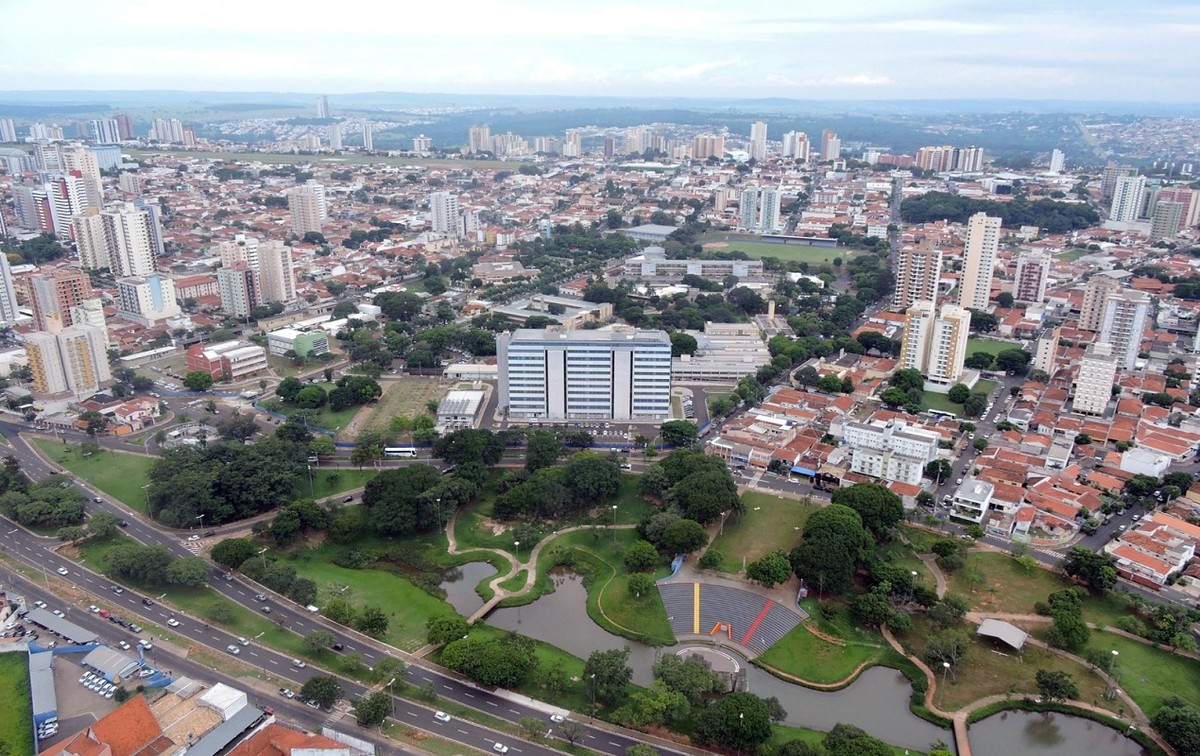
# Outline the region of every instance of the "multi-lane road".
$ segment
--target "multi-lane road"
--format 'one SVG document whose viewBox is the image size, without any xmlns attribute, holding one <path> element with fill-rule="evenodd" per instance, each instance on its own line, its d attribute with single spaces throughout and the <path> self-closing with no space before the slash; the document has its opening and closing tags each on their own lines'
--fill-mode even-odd
<svg viewBox="0 0 1200 756">
<path fill-rule="evenodd" d="M 408 662 L 407 682 L 415 686 L 433 685 L 439 696 L 515 724 L 528 717 L 544 720 L 553 739 L 559 726 L 550 722 L 550 715 L 567 713 L 553 706 L 485 690 L 309 612 L 286 600 L 270 595 L 271 619 L 299 636 L 318 629 L 329 630 L 346 648 L 359 652 L 369 667 L 388 655 Z M 113 582 L 50 550 L 58 541 L 38 536 L 13 524 L 0 530 L 0 549 L 45 572 L 47 581 L 63 580 L 102 598 L 128 618 L 139 618 L 163 627 L 173 617 L 181 624 L 170 632 L 224 654 L 226 647 L 239 643 L 237 637 L 198 619 L 162 606 L 153 596 L 145 596 L 131 589 L 118 594 L 111 590 Z M 549 755 L 555 750 L 457 719 L 448 723 L 435 720 L 432 711 L 405 699 L 395 700 L 396 720 L 476 748 L 490 749 L 499 738 L 515 753 Z M 127 521 L 126 534 L 144 543 L 165 545 L 175 556 L 191 556 L 181 535 L 165 533 L 103 497 L 101 501 L 88 503 L 92 511 L 109 511 Z M 312 667 L 294 668 L 289 657 L 252 642 L 238 659 L 299 686 L 316 672 Z M 581 743 L 592 750 L 620 756 L 631 746 L 643 741 L 628 733 L 580 721 L 586 727 Z M 0 433 L 10 442 L 10 450 L 30 477 L 40 478 L 58 471 L 27 448 L 18 437 L 19 428 L 0 423 Z M 209 586 L 234 602 L 258 612 L 261 603 L 254 598 L 262 589 L 252 588 L 239 578 L 221 579 L 215 571 Z M 356 697 L 367 690 L 355 681 L 340 680 L 347 697 Z M 56 574 L 60 566 L 69 572 L 65 577 Z M 96 493 L 81 487 L 91 500 Z M 153 601 L 152 606 L 143 605 L 143 597 Z"/>
</svg>

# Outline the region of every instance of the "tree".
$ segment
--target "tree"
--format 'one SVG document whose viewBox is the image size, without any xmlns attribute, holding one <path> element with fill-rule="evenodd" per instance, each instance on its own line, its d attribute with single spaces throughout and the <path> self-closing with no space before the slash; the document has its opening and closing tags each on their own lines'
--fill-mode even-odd
<svg viewBox="0 0 1200 756">
<path fill-rule="evenodd" d="M 184 386 L 192 391 L 206 391 L 213 385 L 214 381 L 210 373 L 203 371 L 193 371 L 186 374 L 183 380 Z"/>
<path fill-rule="evenodd" d="M 973 448 L 979 451 L 985 450 L 989 444 L 989 438 L 984 436 L 978 436 L 972 443 Z"/>
<path fill-rule="evenodd" d="M 435 467 L 421 464 L 383 471 L 370 480 L 364 488 L 362 502 L 368 513 L 368 520 L 377 532 L 383 535 L 400 535 L 431 530 L 439 526 L 438 513 L 420 506 L 419 498 L 425 492 L 438 486 L 442 477 Z"/>
<path fill-rule="evenodd" d="M 884 624 L 892 614 L 891 606 L 886 594 L 877 588 L 868 593 L 858 595 L 853 598 L 851 604 L 851 611 L 856 620 L 864 625 L 878 627 Z"/>
<path fill-rule="evenodd" d="M 672 357 L 679 357 L 685 355 L 693 355 L 699 346 L 694 336 L 681 331 L 673 331 L 670 336 L 672 347 Z"/>
<path fill-rule="evenodd" d="M 347 599 L 342 596 L 335 596 L 329 599 L 321 610 L 321 614 L 327 618 L 342 625 L 349 626 L 354 625 L 358 614 L 357 610 Z"/>
<path fill-rule="evenodd" d="M 630 575 L 627 584 L 627 590 L 638 598 L 649 595 L 653 591 L 655 583 L 651 576 L 643 572 L 641 572 Z"/>
<path fill-rule="evenodd" d="M 358 724 L 365 726 L 374 726 L 383 723 L 392 711 L 393 701 L 390 693 L 383 691 L 377 691 L 364 698 L 359 698 L 355 704 L 355 713 Z"/>
<path fill-rule="evenodd" d="M 632 572 L 639 572 L 653 569 L 661 563 L 661 557 L 653 545 L 647 541 L 639 540 L 631 544 L 626 548 L 623 558 L 626 568 Z"/>
<path fill-rule="evenodd" d="M 1078 652 L 1085 648 L 1090 637 L 1090 632 L 1082 615 L 1082 597 L 1079 589 L 1064 589 L 1053 593 L 1047 598 L 1053 623 L 1047 637 L 1048 642 L 1053 646 L 1072 652 Z"/>
<path fill-rule="evenodd" d="M 205 585 L 210 569 L 206 560 L 198 556 L 190 556 L 176 559 L 168 565 L 165 574 L 168 583 L 194 586 Z"/>
<path fill-rule="evenodd" d="M 107 428 L 108 422 L 108 417 L 98 412 L 90 411 L 82 413 L 78 418 L 86 424 L 85 428 L 88 435 L 93 437 L 104 432 Z"/>
<path fill-rule="evenodd" d="M 708 536 L 703 526 L 694 520 L 686 519 L 680 519 L 669 524 L 663 529 L 661 546 L 670 554 L 688 554 L 703 549 L 708 543 Z"/>
<path fill-rule="evenodd" d="M 1151 718 L 1151 724 L 1164 738 L 1172 746 L 1181 754 L 1200 754 L 1200 709 L 1178 697 L 1173 697 L 1166 700 Z"/>
<path fill-rule="evenodd" d="M 896 371 L 891 378 L 889 382 L 892 387 L 898 388 L 904 391 L 915 390 L 920 391 L 924 391 L 924 378 L 919 370 L 911 368 L 907 368 Z"/>
<path fill-rule="evenodd" d="M 303 409 L 317 409 L 323 406 L 328 399 L 328 395 L 324 389 L 317 385 L 309 385 L 300 390 L 295 397 L 294 403 L 299 407 Z"/>
<path fill-rule="evenodd" d="M 1001 292 L 996 298 L 998 305 L 1003 308 L 1011 308 L 1015 302 L 1013 294 L 1006 292 Z"/>
<path fill-rule="evenodd" d="M 564 447 L 556 434 L 544 431 L 535 431 L 529 435 L 527 443 L 525 469 L 531 472 L 553 466 L 564 451 Z"/>
<path fill-rule="evenodd" d="M 870 533 L 863 527 L 861 516 L 855 511 L 843 505 L 833 504 L 812 514 L 806 524 L 802 543 L 788 554 L 794 573 L 810 585 L 816 585 L 821 592 L 844 593 L 852 587 L 855 572 L 866 557 L 872 545 Z"/>
<path fill-rule="evenodd" d="M 594 699 L 612 705 L 625 698 L 626 688 L 632 678 L 632 668 L 627 664 L 630 652 L 627 648 L 591 652 L 585 663 L 583 677 L 587 691 Z"/>
<path fill-rule="evenodd" d="M 303 638 L 303 642 L 306 649 L 312 654 L 316 654 L 332 646 L 336 639 L 333 633 L 327 630 L 319 629 L 307 633 Z"/>
<path fill-rule="evenodd" d="M 958 383 L 951 387 L 948 392 L 947 397 L 950 401 L 956 404 L 963 404 L 971 394 L 970 388 L 964 384 Z"/>
<path fill-rule="evenodd" d="M 638 743 L 627 748 L 625 756 L 657 756 L 659 750 L 648 744 L 642 743 Z"/>
<path fill-rule="evenodd" d="M 299 696 L 306 701 L 313 701 L 323 708 L 331 708 L 342 695 L 342 689 L 337 679 L 327 675 L 316 675 L 305 682 L 301 688 Z"/>
<path fill-rule="evenodd" d="M 1067 575 L 1081 579 L 1094 588 L 1102 591 L 1112 589 L 1117 584 L 1117 574 L 1115 568 L 1115 560 L 1108 554 L 1081 546 L 1075 546 L 1068 553 L 1062 564 L 1063 570 Z"/>
<path fill-rule="evenodd" d="M 161 583 L 166 575 L 166 571 L 173 558 L 165 546 L 146 546 L 130 543 L 116 546 L 108 552 L 108 564 L 110 574 L 117 578 L 152 585 Z"/>
<path fill-rule="evenodd" d="M 952 467 L 947 460 L 939 458 L 926 464 L 924 471 L 924 476 L 936 481 L 942 481 L 949 480 L 953 473 Z"/>
<path fill-rule="evenodd" d="M 664 444 L 671 447 L 689 447 L 694 445 L 698 436 L 697 427 L 695 423 L 685 420 L 673 420 L 662 423 L 660 430 Z"/>
<path fill-rule="evenodd" d="M 967 604 L 962 598 L 952 594 L 947 594 L 929 609 L 928 615 L 933 622 L 942 628 L 948 628 L 958 623 L 965 617 L 968 608 Z"/>
<path fill-rule="evenodd" d="M 665 494 L 664 500 L 668 505 L 677 507 L 686 518 L 705 524 L 715 521 L 723 512 L 742 507 L 736 487 L 728 470 L 722 467 L 721 469 L 703 469 L 689 475 L 675 483 Z"/>
<path fill-rule="evenodd" d="M 981 416 L 987 407 L 988 400 L 986 395 L 981 393 L 971 393 L 963 404 L 963 412 L 969 417 L 975 418 Z"/>
<path fill-rule="evenodd" d="M 1019 349 L 1007 349 L 1000 352 L 996 357 L 996 365 L 998 369 L 1014 372 L 1018 374 L 1024 374 L 1027 366 L 1033 357 L 1027 352 Z"/>
<path fill-rule="evenodd" d="M 254 540 L 245 538 L 227 538 L 214 545 L 211 552 L 212 559 L 219 564 L 234 569 L 238 568 L 248 559 L 258 553 L 257 544 Z"/>
<path fill-rule="evenodd" d="M 432 645 L 444 645 L 467 635 L 469 628 L 466 621 L 461 615 L 436 615 L 428 619 L 426 623 L 427 631 L 427 641 Z"/>
<path fill-rule="evenodd" d="M 842 389 L 842 380 L 835 375 L 831 373 L 821 377 L 817 383 L 819 389 L 828 393 L 840 393 Z"/>
<path fill-rule="evenodd" d="M 389 623 L 388 616 L 384 613 L 382 609 L 376 606 L 367 606 L 362 611 L 355 624 L 356 628 L 362 632 L 373 637 L 381 637 L 386 633 Z"/>
<path fill-rule="evenodd" d="M 753 752 L 770 738 L 772 733 L 770 714 L 764 700 L 750 693 L 736 692 L 728 695 L 704 710 L 697 723 L 696 736 L 700 743 L 717 745 L 724 748 Z"/>
<path fill-rule="evenodd" d="M 288 376 L 282 380 L 280 384 L 276 387 L 276 395 L 282 400 L 289 403 L 294 402 L 297 394 L 304 388 L 304 384 L 297 378 L 293 376 Z"/>
<path fill-rule="evenodd" d="M 792 568 L 791 564 L 782 550 L 766 554 L 760 558 L 748 564 L 746 568 L 746 578 L 769 588 L 784 582 L 790 577 Z"/>
<path fill-rule="evenodd" d="M 985 311 L 972 309 L 970 312 L 970 330 L 980 333 L 985 333 L 993 331 L 999 326 L 999 317 Z"/>
<path fill-rule="evenodd" d="M 987 370 L 991 368 L 994 362 L 994 357 L 990 352 L 978 351 L 969 355 L 964 362 L 964 366 L 978 370 Z"/>
<path fill-rule="evenodd" d="M 119 520 L 116 515 L 106 512 L 97 512 L 87 519 L 86 528 L 88 536 L 100 539 L 104 539 L 116 533 L 119 526 Z"/>
<path fill-rule="evenodd" d="M 472 638 L 460 639 L 447 644 L 442 650 L 442 663 L 486 685 L 515 688 L 519 687 L 531 679 L 537 668 L 538 661 L 534 651 L 533 640 L 509 633 L 501 638 Z"/>
<path fill-rule="evenodd" d="M 840 488 L 832 495 L 832 502 L 849 507 L 859 514 L 863 524 L 877 539 L 881 539 L 897 525 L 903 517 L 904 512 L 902 500 L 885 486 L 872 483 L 859 483 L 846 488 Z"/>
<path fill-rule="evenodd" d="M 1039 669 L 1034 676 L 1042 701 L 1048 703 L 1079 698 L 1079 690 L 1073 678 L 1067 673 L 1063 671 L 1054 671 Z"/>
<path fill-rule="evenodd" d="M 663 683 L 669 690 L 682 694 L 691 705 L 697 706 L 702 704 L 712 695 L 720 691 L 722 683 L 721 678 L 708 667 L 699 661 L 671 654 L 664 656 L 660 661 L 654 664 L 653 671 L 655 678 Z"/>
<path fill-rule="evenodd" d="M 944 663 L 949 663 L 953 667 L 957 666 L 966 656 L 970 647 L 970 639 L 965 633 L 958 631 L 945 631 L 936 634 L 931 638 L 924 654 L 925 661 L 933 668 L 941 668 Z"/>
<path fill-rule="evenodd" d="M 504 447 L 503 441 L 489 430 L 483 429 L 460 429 L 439 438 L 434 444 L 433 451 L 434 455 L 450 464 L 461 464 L 465 462 L 477 461 L 489 466 L 497 464 L 503 455 Z"/>
</svg>

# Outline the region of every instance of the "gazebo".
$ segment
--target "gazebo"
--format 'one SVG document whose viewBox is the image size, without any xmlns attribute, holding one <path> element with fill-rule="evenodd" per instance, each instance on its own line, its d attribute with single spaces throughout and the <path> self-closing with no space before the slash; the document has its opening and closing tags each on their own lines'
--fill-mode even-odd
<svg viewBox="0 0 1200 756">
<path fill-rule="evenodd" d="M 1027 633 L 1019 628 L 1007 622 L 995 619 L 985 619 L 977 630 L 977 635 L 997 639 L 1017 651 L 1021 651 L 1028 637 Z"/>
</svg>

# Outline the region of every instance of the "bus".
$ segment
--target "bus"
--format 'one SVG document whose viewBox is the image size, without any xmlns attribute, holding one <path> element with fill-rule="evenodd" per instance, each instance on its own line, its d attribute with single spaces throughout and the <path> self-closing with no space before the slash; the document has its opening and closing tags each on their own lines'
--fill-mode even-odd
<svg viewBox="0 0 1200 756">
<path fill-rule="evenodd" d="M 417 458 L 417 452 L 414 447 L 385 447 L 382 454 L 386 458 Z"/>
<path fill-rule="evenodd" d="M 934 409 L 926 410 L 931 417 L 938 418 L 955 419 L 957 416 L 953 413 L 941 410 Z"/>
</svg>

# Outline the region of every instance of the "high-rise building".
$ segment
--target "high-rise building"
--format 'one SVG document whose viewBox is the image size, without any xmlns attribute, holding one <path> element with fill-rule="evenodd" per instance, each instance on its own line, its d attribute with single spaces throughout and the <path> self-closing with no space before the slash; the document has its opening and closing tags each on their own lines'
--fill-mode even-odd
<svg viewBox="0 0 1200 756">
<path fill-rule="evenodd" d="M 1177 202 L 1182 205 L 1180 223 L 1178 231 L 1184 228 L 1200 224 L 1200 193 L 1184 184 L 1162 186 L 1155 194 L 1154 200 L 1156 204 L 1163 201 Z"/>
<path fill-rule="evenodd" d="M 29 137 L 33 140 L 44 140 L 55 141 L 64 139 L 64 133 L 62 128 L 57 124 L 51 124 L 49 125 L 38 122 L 33 124 L 29 128 Z"/>
<path fill-rule="evenodd" d="M 767 150 L 767 138 L 768 128 L 766 122 L 756 121 L 751 124 L 748 151 L 749 158 L 761 161 L 766 158 Z"/>
<path fill-rule="evenodd" d="M 363 134 L 363 149 L 368 152 L 373 151 L 373 132 L 372 125 L 370 120 L 363 120 L 362 124 Z"/>
<path fill-rule="evenodd" d="M 820 156 L 821 161 L 829 161 L 839 159 L 841 151 L 841 142 L 836 132 L 826 129 L 822 133 Z"/>
<path fill-rule="evenodd" d="M 134 132 L 131 118 L 126 114 L 115 114 L 114 119 L 117 123 L 119 140 L 124 141 L 129 140 L 134 138 Z"/>
<path fill-rule="evenodd" d="M 0 143 L 13 143 L 17 141 L 16 127 L 12 118 L 0 118 Z"/>
<path fill-rule="evenodd" d="M 185 144 L 184 124 L 178 119 L 169 119 L 155 118 L 153 121 L 152 134 L 152 138 L 160 142 L 168 143 Z"/>
<path fill-rule="evenodd" d="M 624 146 L 624 151 L 626 154 L 633 153 L 641 154 L 650 148 L 649 139 L 650 135 L 645 127 L 635 127 L 625 131 Z"/>
<path fill-rule="evenodd" d="M 327 127 L 326 132 L 327 139 L 329 143 L 330 148 L 334 150 L 343 150 L 341 123 L 332 123 Z"/>
<path fill-rule="evenodd" d="M 84 183 L 88 205 L 94 207 L 103 207 L 104 201 L 102 178 L 98 157 L 95 152 L 80 144 L 76 144 L 65 148 L 61 152 L 64 171 L 71 175 L 78 175 Z"/>
<path fill-rule="evenodd" d="M 1033 369 L 1041 371 L 1053 377 L 1055 370 L 1058 346 L 1061 338 L 1061 327 L 1055 327 L 1038 340 L 1035 354 L 1032 364 Z"/>
<path fill-rule="evenodd" d="M 288 192 L 288 205 L 292 218 L 291 229 L 298 237 L 310 232 L 320 233 L 327 216 L 325 189 L 323 185 L 314 180 L 310 180 L 303 185 L 294 188 Z"/>
<path fill-rule="evenodd" d="M 140 276 L 120 278 L 116 279 L 118 294 L 118 314 L 123 317 L 149 327 L 180 315 L 181 310 L 176 300 L 175 288 L 173 282 L 164 276 L 156 273 L 144 277 Z"/>
<path fill-rule="evenodd" d="M 116 119 L 92 119 L 89 124 L 89 136 L 92 141 L 98 144 L 116 144 L 122 141 L 120 134 L 120 130 L 119 125 Z"/>
<path fill-rule="evenodd" d="M 217 272 L 218 286 L 222 309 L 229 315 L 236 318 L 249 318 L 251 311 L 262 302 L 259 292 L 258 274 L 246 263 L 237 263 L 232 266 L 219 268 Z"/>
<path fill-rule="evenodd" d="M 984 166 L 984 148 L 972 146 L 964 148 L 955 148 L 953 158 L 953 165 L 952 170 L 967 173 L 976 173 L 982 171 Z"/>
<path fill-rule="evenodd" d="M 330 111 L 328 99 L 327 95 L 321 95 L 316 98 L 316 117 L 322 119 L 330 117 Z"/>
<path fill-rule="evenodd" d="M 565 134 L 561 152 L 564 157 L 579 157 L 583 154 L 582 149 L 582 131 L 571 129 L 565 132 Z M 485 125 L 482 129 L 487 130 Z"/>
<path fill-rule="evenodd" d="M 1082 330 L 1097 332 L 1101 330 L 1103 326 L 1108 295 L 1121 287 L 1120 279 L 1124 273 L 1117 271 L 1100 271 L 1091 277 L 1085 286 L 1078 326 Z"/>
<path fill-rule="evenodd" d="M 162 211 L 157 199 L 137 197 L 132 201 L 136 210 L 147 213 L 148 219 L 148 226 L 154 258 L 165 256 L 165 248 L 162 231 Z"/>
<path fill-rule="evenodd" d="M 510 417 L 547 420 L 629 420 L 660 421 L 670 418 L 671 349 L 669 336 L 663 331 L 626 329 L 578 331 L 522 329 L 497 336 L 498 388 L 499 406 L 506 408 Z"/>
<path fill-rule="evenodd" d="M 1065 153 L 1061 150 L 1056 148 L 1052 150 L 1049 165 L 1049 172 L 1058 174 L 1063 172 L 1065 165 Z"/>
<path fill-rule="evenodd" d="M 71 227 L 71 219 L 89 206 L 86 183 L 77 172 L 57 176 L 44 186 L 45 208 L 48 212 L 48 216 L 38 218 L 43 230 L 55 234 L 61 239 L 66 240 L 70 239 Z"/>
<path fill-rule="evenodd" d="M 1073 391 L 1073 408 L 1076 413 L 1102 416 L 1112 396 L 1112 391 L 1118 366 L 1118 362 L 1110 345 L 1105 343 L 1093 343 L 1087 349 L 1081 360 Z"/>
<path fill-rule="evenodd" d="M 473 125 L 469 127 L 468 140 L 468 153 L 475 154 L 490 151 L 491 147 L 491 140 L 490 127 L 486 124 L 482 125 Z M 567 133 L 567 140 L 570 141 L 572 133 L 579 134 L 569 130 Z M 582 153 L 576 152 L 572 156 L 577 156 Z"/>
<path fill-rule="evenodd" d="M 109 257 L 109 267 L 115 276 L 147 276 L 155 271 L 155 243 L 154 222 L 149 211 L 139 209 L 132 203 L 127 203 L 122 206 L 104 211 L 100 214 L 104 221 Z"/>
<path fill-rule="evenodd" d="M 72 220 L 72 236 L 75 242 L 81 267 L 86 270 L 108 268 L 110 264 L 108 248 L 103 219 L 96 208 L 86 208 L 83 214 L 75 216 Z"/>
<path fill-rule="evenodd" d="M 107 333 L 107 326 L 103 306 L 103 301 L 98 297 L 82 300 L 79 305 L 71 308 L 71 315 L 73 324 L 92 325 Z"/>
<path fill-rule="evenodd" d="M 257 269 L 259 276 L 259 285 L 262 303 L 278 302 L 286 304 L 297 300 L 294 266 L 291 254 L 291 249 L 281 242 L 273 240 L 260 244 L 257 249 Z"/>
<path fill-rule="evenodd" d="M 11 268 L 6 254 L 0 254 L 0 324 L 11 326 L 16 323 L 19 317 L 19 309 L 14 287 Z"/>
<path fill-rule="evenodd" d="M 45 192 L 43 188 L 27 184 L 15 183 L 10 185 L 13 198 L 13 206 L 16 217 L 16 224 L 19 229 L 34 230 L 40 228 L 38 206 L 39 200 L 35 195 L 35 191 L 39 193 L 41 201 L 45 201 Z"/>
<path fill-rule="evenodd" d="M 772 187 L 760 187 L 752 185 L 743 189 L 740 196 L 739 209 L 740 226 L 744 229 L 770 233 L 779 230 L 780 198 L 780 192 L 778 188 Z"/>
<path fill-rule="evenodd" d="M 711 157 L 719 159 L 723 159 L 725 151 L 724 137 L 710 134 L 701 134 L 694 137 L 692 141 L 692 157 L 697 160 L 706 160 Z"/>
<path fill-rule="evenodd" d="M 1134 175 L 1135 169 L 1129 166 L 1120 166 L 1109 164 L 1103 170 L 1101 188 L 1101 194 L 1104 199 L 1112 199 L 1115 190 L 1117 179 L 1121 177 Z"/>
<path fill-rule="evenodd" d="M 1163 239 L 1173 239 L 1178 233 L 1184 211 L 1184 205 L 1179 202 L 1160 200 L 1155 203 L 1152 214 L 1150 236 L 1151 242 Z"/>
<path fill-rule="evenodd" d="M 1026 251 L 1019 256 L 1017 260 L 1014 287 L 1014 299 L 1021 302 L 1041 303 L 1044 299 L 1047 286 L 1051 262 L 1050 256 L 1041 251 Z"/>
<path fill-rule="evenodd" d="M 1116 222 L 1129 223 L 1136 221 L 1141 214 L 1145 188 L 1145 177 L 1138 175 L 1117 176 L 1113 191 L 1109 219 Z"/>
<path fill-rule="evenodd" d="M 959 306 L 969 309 L 985 310 L 988 306 L 999 240 L 1002 219 L 980 212 L 971 216 L 968 222 L 964 252 L 963 272 L 959 296 Z"/>
<path fill-rule="evenodd" d="M 810 142 L 805 132 L 790 131 L 783 134 L 783 157 L 803 161 L 808 161 L 810 157 Z"/>
<path fill-rule="evenodd" d="M 942 265 L 942 251 L 936 248 L 931 237 L 927 237 L 915 246 L 905 246 L 898 253 L 895 275 L 895 286 L 892 307 L 897 310 L 906 310 L 917 301 L 936 301 Z"/>
<path fill-rule="evenodd" d="M 962 375 L 970 329 L 970 314 L 966 309 L 948 303 L 943 305 L 939 311 L 932 301 L 920 301 L 913 304 L 906 312 L 899 367 L 905 369 L 917 369 L 924 375 L 927 381 L 946 390 L 958 382 Z"/>
<path fill-rule="evenodd" d="M 611 159 L 616 153 L 616 138 L 607 135 L 603 140 L 602 150 L 605 158 Z"/>
<path fill-rule="evenodd" d="M 456 238 L 462 237 L 461 213 L 457 196 L 447 191 L 440 191 L 430 194 L 430 208 L 431 228 L 433 232 Z"/>
<path fill-rule="evenodd" d="M 38 330 L 51 330 L 56 327 L 65 327 L 73 324 L 73 320 L 71 310 L 85 300 L 94 297 L 89 275 L 80 270 L 69 268 L 55 268 L 48 271 L 35 274 L 29 278 L 30 303 L 34 319 L 34 327 Z"/>
<path fill-rule="evenodd" d="M 758 224 L 759 214 L 758 202 L 759 198 L 759 187 L 751 185 L 742 190 L 739 201 L 739 225 L 744 229 L 756 229 Z"/>
<path fill-rule="evenodd" d="M 432 151 L 432 138 L 426 136 L 422 134 L 417 137 L 414 137 L 412 141 L 412 148 L 414 152 L 421 153 L 428 153 Z"/>
<path fill-rule="evenodd" d="M 1140 348 L 1148 314 L 1151 306 L 1151 300 L 1148 294 L 1130 289 L 1111 291 L 1107 297 L 1103 324 L 1098 341 L 1112 345 L 1113 355 L 1121 369 L 1130 370 L 1134 368 Z"/>
<path fill-rule="evenodd" d="M 223 267 L 232 267 L 239 263 L 247 264 L 252 270 L 259 270 L 258 255 L 259 240 L 254 237 L 248 237 L 243 234 L 236 234 L 233 241 L 223 241 L 219 243 L 214 251 L 219 258 Z"/>
</svg>

